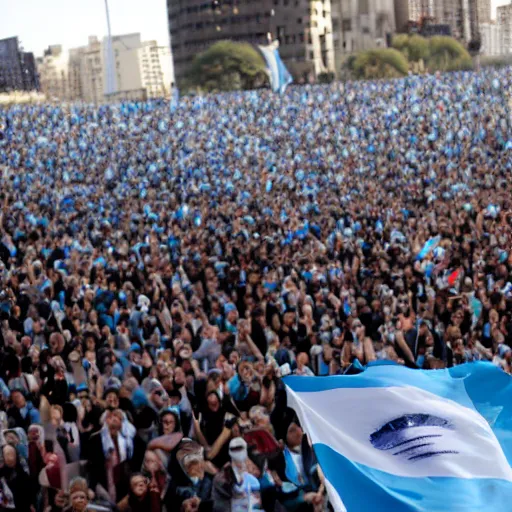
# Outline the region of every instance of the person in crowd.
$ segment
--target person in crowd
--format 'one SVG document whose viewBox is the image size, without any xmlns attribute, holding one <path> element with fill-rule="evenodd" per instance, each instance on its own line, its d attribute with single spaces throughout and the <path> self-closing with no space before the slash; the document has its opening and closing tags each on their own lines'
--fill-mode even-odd
<svg viewBox="0 0 512 512">
<path fill-rule="evenodd" d="M 317 511 L 322 509 L 324 499 L 323 494 L 323 486 L 314 453 L 303 431 L 296 421 L 293 421 L 288 428 L 284 449 L 282 453 L 273 463 L 275 470 L 275 480 L 281 488 L 283 495 L 282 503 L 287 510 L 312 511 Z"/>
<path fill-rule="evenodd" d="M 324 488 L 310 447 L 287 404 L 284 377 L 291 374 L 307 378 L 360 373 L 366 366 L 386 361 L 416 369 L 443 369 L 473 361 L 489 361 L 512 375 L 512 203 L 511 199 L 512 127 L 508 97 L 512 71 L 508 69 L 416 76 L 400 80 L 291 87 L 279 97 L 265 90 L 180 98 L 171 111 L 162 99 L 100 105 L 24 105 L 0 109 L 0 125 L 6 127 L 0 140 L 0 425 L 7 433 L 4 456 L 15 463 L 4 466 L 6 503 L 60 509 L 69 507 L 67 474 L 85 473 L 87 488 L 95 492 L 93 506 L 151 508 L 157 494 L 166 510 L 210 510 L 216 501 L 279 510 L 321 510 L 326 504 Z M 18 494 L 25 474 L 28 470 L 31 496 Z M 81 496 L 74 508 L 85 506 Z"/>
<path fill-rule="evenodd" d="M 90 437 L 88 448 L 89 471 L 91 487 L 97 495 L 116 504 L 127 492 L 129 470 L 128 463 L 133 453 L 133 438 L 123 435 L 122 426 L 125 417 L 120 409 L 106 411 L 103 428 L 98 432 Z"/>
<path fill-rule="evenodd" d="M 9 444 L 5 444 L 2 448 L 3 467 L 0 468 L 0 476 L 2 499 L 0 506 L 0 510 L 14 510 L 22 512 L 30 512 L 35 503 L 35 490 L 31 480 L 28 474 L 22 466 L 19 456 L 15 447 Z"/>
<path fill-rule="evenodd" d="M 133 473 L 130 478 L 130 489 L 128 495 L 119 502 L 117 507 L 120 512 L 161 512 L 161 498 L 157 487 L 144 474 L 138 473 Z"/>
</svg>

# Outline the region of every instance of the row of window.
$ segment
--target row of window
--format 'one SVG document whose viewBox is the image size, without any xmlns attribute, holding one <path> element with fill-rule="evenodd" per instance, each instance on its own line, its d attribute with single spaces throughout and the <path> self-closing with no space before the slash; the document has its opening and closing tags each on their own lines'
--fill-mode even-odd
<svg viewBox="0 0 512 512">
<path fill-rule="evenodd" d="M 213 27 L 231 24 L 232 25 L 239 25 L 251 23 L 261 24 L 271 16 L 268 12 L 264 14 L 257 14 L 229 17 L 197 22 L 192 22 L 173 28 L 171 26 L 171 33 L 175 35 L 182 31 L 189 32 L 187 31 L 202 30 Z"/>
<path fill-rule="evenodd" d="M 235 9 L 244 5 L 259 4 L 262 0 L 212 0 L 212 1 L 203 3 L 199 5 L 188 6 L 175 9 L 170 8 L 170 12 L 174 15 L 193 14 L 201 13 L 211 11 L 217 12 L 227 8 L 231 8 Z M 297 5 L 299 5 L 299 0 L 295 0 Z M 172 2 L 175 0 L 169 0 Z"/>
<path fill-rule="evenodd" d="M 217 41 L 225 39 L 225 37 L 219 37 L 206 40 L 201 39 L 201 40 L 188 41 L 183 44 L 178 43 L 174 40 L 172 44 L 173 53 L 174 60 L 177 62 L 182 62 L 189 61 L 189 57 L 190 53 L 198 53 L 207 49 L 211 45 Z M 262 32 L 260 33 L 256 33 L 230 36 L 230 39 L 234 41 L 244 41 L 256 43 L 265 43 L 267 40 L 267 34 Z M 183 51 L 187 52 L 184 57 L 179 57 L 179 53 Z"/>
</svg>

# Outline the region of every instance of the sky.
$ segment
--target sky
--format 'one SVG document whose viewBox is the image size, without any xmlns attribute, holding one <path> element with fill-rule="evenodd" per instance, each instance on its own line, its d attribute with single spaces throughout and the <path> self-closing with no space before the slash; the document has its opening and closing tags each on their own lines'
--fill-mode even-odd
<svg viewBox="0 0 512 512">
<path fill-rule="evenodd" d="M 0 39 L 18 35 L 25 51 L 33 52 L 39 57 L 49 45 L 60 44 L 66 49 L 87 45 L 89 35 L 96 35 L 101 38 L 106 35 L 107 29 L 104 0 L 0 0 Z M 112 35 L 140 32 L 143 40 L 157 40 L 160 45 L 169 45 L 166 0 L 109 0 Z"/>
<path fill-rule="evenodd" d="M 25 50 L 33 52 L 39 57 L 49 45 L 62 44 L 65 49 L 87 45 L 89 35 L 96 35 L 101 38 L 106 34 L 106 25 L 104 0 L 0 0 L 0 39 L 18 35 Z M 112 31 L 113 35 L 140 32 L 143 40 L 157 40 L 160 45 L 169 44 L 167 21 L 166 0 L 109 0 Z M 512 0 L 491 0 L 494 18 L 496 6 L 508 3 Z"/>
</svg>

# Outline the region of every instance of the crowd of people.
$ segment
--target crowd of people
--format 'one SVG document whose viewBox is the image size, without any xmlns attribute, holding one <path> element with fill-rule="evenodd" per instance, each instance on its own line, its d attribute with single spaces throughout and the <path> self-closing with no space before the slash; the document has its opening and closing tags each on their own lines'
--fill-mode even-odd
<svg viewBox="0 0 512 512">
<path fill-rule="evenodd" d="M 328 511 L 323 474 L 294 412 L 287 405 L 284 375 L 322 376 L 359 373 L 369 364 L 385 360 L 415 368 L 438 369 L 485 359 L 512 373 L 512 198 L 512 136 L 508 94 L 512 71 L 506 70 L 411 77 L 402 80 L 291 87 L 282 97 L 263 91 L 183 98 L 172 109 L 162 100 L 101 106 L 67 105 L 22 106 L 0 111 L 0 431 L 0 511 L 119 510 L 125 512 L 258 511 Z"/>
</svg>

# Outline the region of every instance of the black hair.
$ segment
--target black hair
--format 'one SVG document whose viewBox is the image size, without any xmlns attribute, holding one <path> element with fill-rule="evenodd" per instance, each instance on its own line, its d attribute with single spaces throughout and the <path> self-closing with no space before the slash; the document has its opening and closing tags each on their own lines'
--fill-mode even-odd
<svg viewBox="0 0 512 512">
<path fill-rule="evenodd" d="M 77 410 L 73 403 L 68 402 L 63 405 L 63 421 L 73 423 L 77 421 L 78 417 Z"/>
</svg>

